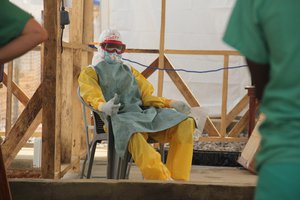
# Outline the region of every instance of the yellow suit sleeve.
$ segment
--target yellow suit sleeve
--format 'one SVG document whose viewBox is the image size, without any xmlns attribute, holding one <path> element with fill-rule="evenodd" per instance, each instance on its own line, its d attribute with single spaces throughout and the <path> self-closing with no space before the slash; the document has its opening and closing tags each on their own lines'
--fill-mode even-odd
<svg viewBox="0 0 300 200">
<path fill-rule="evenodd" d="M 132 67 L 131 67 L 133 75 L 135 76 L 137 83 L 141 93 L 142 101 L 142 102 L 144 106 L 148 106 L 161 107 L 159 108 L 166 107 L 170 107 L 170 104 L 171 100 L 163 97 L 153 96 L 154 89 L 151 83 L 138 71 Z"/>
<path fill-rule="evenodd" d="M 93 67 L 89 66 L 88 67 L 84 67 L 81 72 L 78 79 L 80 91 L 80 94 L 84 101 L 91 105 L 93 108 L 97 110 L 100 103 L 106 102 L 101 89 L 99 85 L 98 80 L 97 74 Z"/>
</svg>

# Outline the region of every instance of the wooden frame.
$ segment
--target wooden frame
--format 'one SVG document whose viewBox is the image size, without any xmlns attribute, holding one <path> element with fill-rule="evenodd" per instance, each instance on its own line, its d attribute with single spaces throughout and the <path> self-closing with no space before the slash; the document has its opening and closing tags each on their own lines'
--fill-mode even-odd
<svg viewBox="0 0 300 200">
<path fill-rule="evenodd" d="M 61 4 L 61 0 L 54 0 L 50 1 L 44 0 L 44 25 L 49 34 L 49 38 L 41 48 L 42 54 L 43 71 L 41 84 L 30 99 L 12 80 L 11 75 L 11 69 L 8 74 L 4 74 L 4 83 L 8 90 L 7 99 L 7 109 L 10 110 L 11 95 L 15 95 L 22 104 L 26 106 L 16 122 L 11 128 L 10 125 L 11 114 L 7 111 L 7 128 L 6 139 L 2 147 L 5 166 L 9 167 L 16 155 L 35 131 L 36 127 L 41 123 L 43 124 L 42 135 L 42 163 L 41 172 L 42 178 L 60 178 L 67 172 L 72 169 L 78 171 L 80 158 L 85 154 L 85 146 L 82 115 L 79 101 L 76 95 L 77 79 L 82 66 L 87 66 L 90 62 L 94 51 L 87 47 L 87 43 L 93 40 L 93 16 L 91 11 L 93 8 L 93 0 L 77 0 L 70 11 L 71 16 L 70 33 L 70 43 L 63 42 L 63 54 L 61 54 L 59 20 L 59 9 Z M 249 98 L 245 95 L 241 100 L 231 111 L 227 111 L 228 70 L 224 70 L 223 79 L 221 121 L 220 129 L 216 127 L 212 119 L 208 117 L 205 125 L 205 129 L 210 137 L 200 138 L 201 141 L 246 141 L 248 138 L 238 138 L 239 133 L 247 126 L 248 116 L 248 111 L 228 133 L 227 128 L 235 120 L 237 116 L 248 104 Z M 125 52 L 132 53 L 154 53 L 158 54 L 158 58 L 153 61 L 150 66 L 162 69 L 171 69 L 175 68 L 166 54 L 205 55 L 222 56 L 224 61 L 224 67 L 228 68 L 230 57 L 240 55 L 235 51 L 180 50 L 168 49 L 164 49 L 165 14 L 166 0 L 162 0 L 162 11 L 160 41 L 160 45 L 159 50 L 153 49 L 129 49 Z M 186 100 L 192 106 L 201 106 L 199 102 L 192 93 L 188 86 L 176 71 L 167 71 L 167 73 Z M 158 78 L 158 95 L 161 96 L 163 87 L 164 71 L 159 69 Z M 147 78 L 156 70 L 152 68 L 147 68 L 141 73 Z"/>
</svg>

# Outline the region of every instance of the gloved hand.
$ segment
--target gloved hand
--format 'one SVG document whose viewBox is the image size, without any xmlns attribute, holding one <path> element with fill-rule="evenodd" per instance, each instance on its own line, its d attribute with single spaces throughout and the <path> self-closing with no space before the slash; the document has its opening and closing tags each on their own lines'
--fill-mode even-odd
<svg viewBox="0 0 300 200">
<path fill-rule="evenodd" d="M 185 103 L 186 102 L 172 100 L 170 104 L 170 107 L 174 108 L 177 111 L 187 115 L 191 113 L 191 109 L 190 106 Z"/>
<path fill-rule="evenodd" d="M 117 101 L 118 96 L 116 93 L 113 98 L 108 101 L 108 102 L 100 104 L 98 108 L 99 111 L 103 112 L 109 116 L 111 116 L 117 114 L 121 105 L 119 102 L 119 104 L 115 104 L 116 99 Z"/>
</svg>

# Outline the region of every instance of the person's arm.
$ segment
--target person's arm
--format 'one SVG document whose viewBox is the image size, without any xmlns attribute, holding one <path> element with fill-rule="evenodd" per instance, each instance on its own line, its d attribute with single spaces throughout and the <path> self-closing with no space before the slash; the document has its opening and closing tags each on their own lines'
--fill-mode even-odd
<svg viewBox="0 0 300 200">
<path fill-rule="evenodd" d="M 98 110 L 99 106 L 104 103 L 106 102 L 101 89 L 99 85 L 98 80 L 97 74 L 93 67 L 84 67 L 81 72 L 78 79 L 79 86 L 80 90 L 80 94 L 81 96 L 84 100 L 86 102 L 90 105 L 95 109 Z"/>
<path fill-rule="evenodd" d="M 256 97 L 258 100 L 261 100 L 266 86 L 269 81 L 269 77 L 270 65 L 268 64 L 262 64 L 254 62 L 246 58 L 246 61 L 248 65 L 251 76 L 252 83 L 255 87 L 255 91 Z"/>
<path fill-rule="evenodd" d="M 47 32 L 34 18 L 30 18 L 32 19 L 29 19 L 24 28 L 20 36 L 17 37 L 2 47 L 0 49 L 0 64 L 2 64 L 22 55 L 42 42 L 46 40 L 47 40 L 48 36 Z"/>
</svg>

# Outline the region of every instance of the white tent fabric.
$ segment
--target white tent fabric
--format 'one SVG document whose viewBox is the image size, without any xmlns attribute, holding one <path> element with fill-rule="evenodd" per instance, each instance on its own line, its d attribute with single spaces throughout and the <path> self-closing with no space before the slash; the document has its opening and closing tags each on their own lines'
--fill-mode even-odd
<svg viewBox="0 0 300 200">
<path fill-rule="evenodd" d="M 222 37 L 231 11 L 234 4 L 235 0 L 174 0 L 170 1 L 166 0 L 166 7 L 165 49 L 195 50 L 232 50 L 222 42 Z M 117 29 L 121 32 L 122 37 L 128 48 L 153 49 L 159 49 L 160 35 L 161 7 L 161 0 L 144 0 L 140 1 L 134 0 L 101 0 L 101 17 L 100 26 L 98 32 L 107 28 Z M 222 81 L 223 71 L 211 73 L 192 73 L 180 72 L 180 74 L 200 103 L 202 107 L 206 108 L 210 116 L 219 116 L 221 111 L 222 91 Z M 174 67 L 183 69 L 201 71 L 206 70 L 217 69 L 223 67 L 223 56 L 217 56 L 176 55 L 167 55 Z M 229 70 L 228 109 L 229 111 L 246 93 L 245 86 L 250 85 L 250 77 L 247 67 Z M 185 100 L 167 75 L 165 75 L 163 96 L 170 98 Z M 124 54 L 124 57 L 148 65 L 159 55 L 133 54 Z M 242 56 L 231 56 L 229 66 L 238 66 L 246 64 Z M 149 79 L 157 89 L 157 73 L 155 73 Z M 132 63 L 133 66 L 142 71 L 144 68 Z"/>
<path fill-rule="evenodd" d="M 236 0 L 166 0 L 166 12 L 165 49 L 191 50 L 233 50 L 222 42 L 222 38 L 229 15 Z M 117 29 L 121 32 L 122 37 L 128 48 L 153 49 L 159 49 L 160 35 L 161 7 L 161 0 L 102 0 L 100 3 L 100 18 L 95 18 L 95 38 L 97 38 L 101 31 L 107 28 L 112 28 Z M 182 77 L 198 100 L 201 106 L 207 110 L 210 116 L 219 116 L 221 111 L 222 89 L 222 81 L 223 71 L 211 73 L 193 73 L 179 72 L 180 76 Z M 176 68 L 189 70 L 202 71 L 223 68 L 223 56 L 217 56 L 175 55 L 166 55 L 174 66 Z M 228 111 L 246 94 L 245 86 L 250 85 L 250 77 L 247 67 L 229 70 Z M 37 20 L 41 22 L 41 11 L 43 8 L 43 0 L 13 0 L 11 1 L 33 14 Z M 164 82 L 163 96 L 184 101 L 184 99 L 168 76 L 169 75 L 165 75 Z M 148 66 L 159 55 L 155 54 L 124 54 L 124 57 L 141 63 Z M 229 66 L 239 66 L 245 64 L 243 56 L 231 56 Z M 157 71 L 149 79 L 153 84 L 157 89 Z M 65 7 L 70 7 L 77 1 L 65 0 Z M 145 68 L 136 64 L 131 64 L 142 72 Z M 68 36 L 68 25 L 64 37 L 64 41 Z"/>
</svg>

